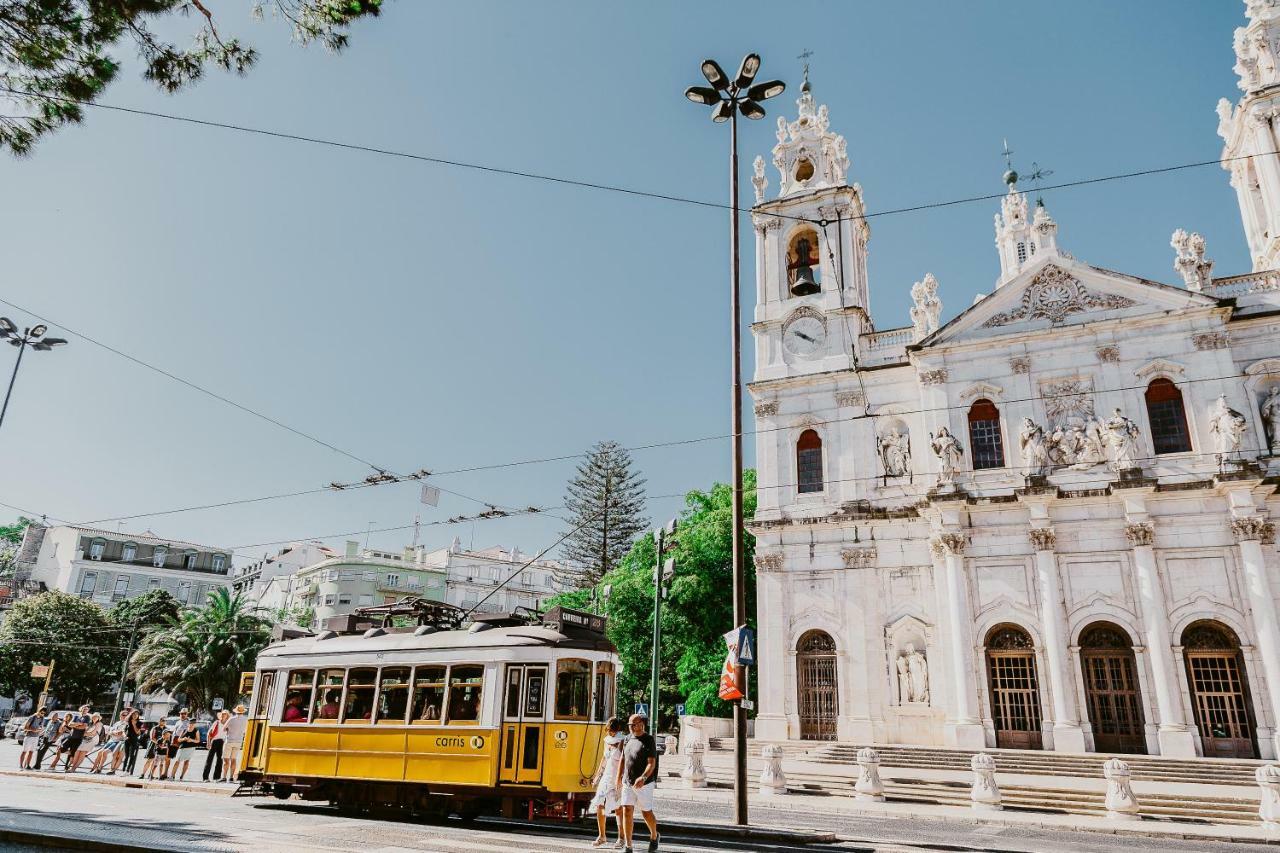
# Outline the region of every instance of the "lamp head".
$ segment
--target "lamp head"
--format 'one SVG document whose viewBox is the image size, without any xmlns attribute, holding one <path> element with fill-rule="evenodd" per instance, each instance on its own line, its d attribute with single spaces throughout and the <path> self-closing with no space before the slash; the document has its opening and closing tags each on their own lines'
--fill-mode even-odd
<svg viewBox="0 0 1280 853">
<path fill-rule="evenodd" d="M 37 338 L 42 336 L 47 332 L 48 328 L 45 324 L 39 324 L 29 330 L 30 335 Z"/>
<path fill-rule="evenodd" d="M 762 119 L 765 115 L 764 109 L 752 99 L 748 98 L 741 102 L 740 107 L 742 114 L 749 119 L 756 120 Z"/>
<path fill-rule="evenodd" d="M 735 86 L 740 89 L 744 89 L 750 86 L 760 66 L 761 60 L 758 54 L 752 53 L 745 56 L 741 64 L 734 82 Z"/>
<path fill-rule="evenodd" d="M 730 100 L 722 100 L 714 109 L 712 115 L 713 122 L 720 123 L 728 121 L 735 111 L 735 103 Z"/>
<path fill-rule="evenodd" d="M 725 73 L 715 60 L 707 59 L 702 62 L 701 67 L 702 72 L 709 83 L 718 90 L 724 91 L 728 88 L 730 81 Z"/>
<path fill-rule="evenodd" d="M 709 106 L 713 106 L 722 100 L 718 90 L 714 88 L 694 86 L 687 89 L 685 95 L 691 102 Z"/>
<path fill-rule="evenodd" d="M 758 101 L 763 101 L 781 94 L 785 89 L 785 82 L 778 80 L 774 80 L 752 85 L 748 90 L 748 96 L 751 100 Z"/>
<path fill-rule="evenodd" d="M 0 336 L 3 336 L 16 333 L 17 329 L 16 325 L 7 317 L 0 317 Z"/>
</svg>

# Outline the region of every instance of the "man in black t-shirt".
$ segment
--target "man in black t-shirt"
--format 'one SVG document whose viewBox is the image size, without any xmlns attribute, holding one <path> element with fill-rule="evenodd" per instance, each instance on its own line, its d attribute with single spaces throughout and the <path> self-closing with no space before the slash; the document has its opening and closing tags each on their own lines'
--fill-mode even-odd
<svg viewBox="0 0 1280 853">
<path fill-rule="evenodd" d="M 654 737 L 647 733 L 647 717 L 633 714 L 628 723 L 630 735 L 623 747 L 623 758 L 619 766 L 618 788 L 621 793 L 620 802 L 619 826 L 625 848 L 624 853 L 632 853 L 634 812 L 638 807 L 650 833 L 649 853 L 654 853 L 658 850 L 659 836 L 654 809 L 654 792 L 658 775 L 658 753 Z"/>
</svg>

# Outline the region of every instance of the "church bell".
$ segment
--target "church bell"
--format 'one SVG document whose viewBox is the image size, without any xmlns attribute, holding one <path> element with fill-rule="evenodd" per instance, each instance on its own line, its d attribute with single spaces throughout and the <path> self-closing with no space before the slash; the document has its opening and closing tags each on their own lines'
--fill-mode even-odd
<svg viewBox="0 0 1280 853">
<path fill-rule="evenodd" d="M 797 297 L 811 295 L 820 292 L 821 287 L 814 279 L 812 268 L 806 264 L 796 267 L 795 278 L 790 287 L 791 294 Z"/>
</svg>

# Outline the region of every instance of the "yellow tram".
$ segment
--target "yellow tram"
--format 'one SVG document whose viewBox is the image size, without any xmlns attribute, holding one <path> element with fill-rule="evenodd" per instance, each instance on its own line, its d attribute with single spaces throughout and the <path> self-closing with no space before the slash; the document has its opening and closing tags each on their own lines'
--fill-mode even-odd
<svg viewBox="0 0 1280 853">
<path fill-rule="evenodd" d="M 479 617 L 464 629 L 453 607 L 417 601 L 420 625 L 406 628 L 387 627 L 395 607 L 366 609 L 350 618 L 345 629 L 270 644 L 258 657 L 241 768 L 245 788 L 286 798 L 294 794 L 351 809 L 390 808 L 441 816 L 453 813 L 468 819 L 487 811 L 513 816 L 576 816 L 594 793 L 590 780 L 599 764 L 606 722 L 614 715 L 615 683 L 620 667 L 615 649 L 605 637 L 603 617 L 556 607 L 541 616 Z M 382 626 L 368 616 L 382 609 Z"/>
</svg>

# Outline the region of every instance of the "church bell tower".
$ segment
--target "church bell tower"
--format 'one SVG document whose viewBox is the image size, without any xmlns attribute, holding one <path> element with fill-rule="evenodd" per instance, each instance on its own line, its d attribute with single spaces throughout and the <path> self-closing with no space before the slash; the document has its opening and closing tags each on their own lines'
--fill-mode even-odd
<svg viewBox="0 0 1280 853">
<path fill-rule="evenodd" d="M 1280 266 L 1280 162 L 1275 153 L 1280 147 L 1276 124 L 1280 109 L 1280 0 L 1245 0 L 1248 23 L 1234 32 L 1234 46 L 1237 60 L 1234 69 L 1239 77 L 1238 85 L 1244 94 L 1234 106 L 1224 97 L 1217 105 L 1219 120 L 1218 131 L 1224 142 L 1222 165 L 1230 174 L 1231 184 L 1236 192 L 1254 271 L 1272 270 Z"/>
<path fill-rule="evenodd" d="M 859 334 L 868 331 L 866 253 L 869 236 L 861 188 L 847 183 L 849 163 L 844 137 L 830 130 L 827 106 L 816 106 L 806 70 L 795 120 L 778 117 L 777 143 L 771 151 L 778 178 L 778 194 L 768 198 L 769 182 L 763 157 L 755 157 L 754 167 L 757 298 L 753 328 L 756 336 L 756 380 L 851 368 Z"/>
</svg>

